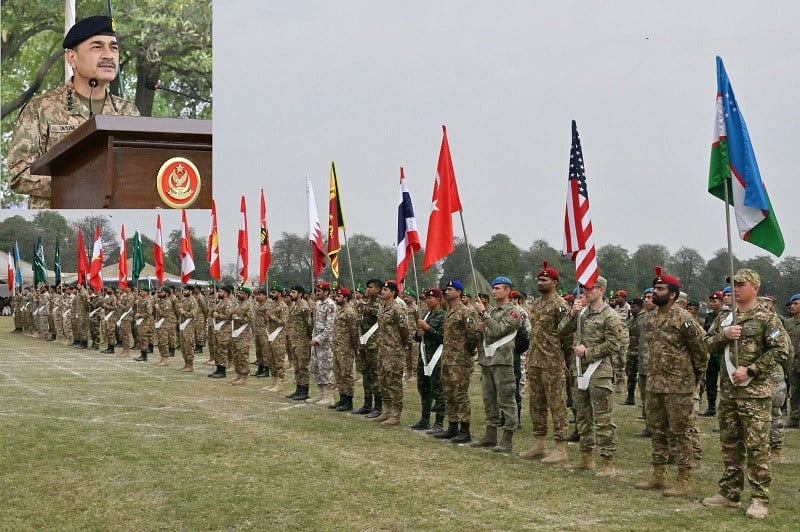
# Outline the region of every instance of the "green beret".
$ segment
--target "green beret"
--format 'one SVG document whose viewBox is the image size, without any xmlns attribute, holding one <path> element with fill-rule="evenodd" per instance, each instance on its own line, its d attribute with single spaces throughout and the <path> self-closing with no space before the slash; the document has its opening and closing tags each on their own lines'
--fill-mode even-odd
<svg viewBox="0 0 800 532">
<path fill-rule="evenodd" d="M 233 285 L 227 284 L 221 287 L 222 289 L 223 290 L 229 294 L 233 293 L 234 289 Z"/>
<path fill-rule="evenodd" d="M 417 295 L 416 291 L 412 288 L 405 288 L 403 292 L 404 295 L 413 296 L 411 297 L 416 297 Z"/>
<path fill-rule="evenodd" d="M 251 294 L 251 289 L 247 287 L 244 287 L 240 288 L 240 291 L 246 293 L 249 297 Z"/>
<path fill-rule="evenodd" d="M 172 289 L 171 288 L 169 285 L 165 285 L 161 287 L 161 290 L 167 293 L 171 292 Z"/>
<path fill-rule="evenodd" d="M 284 292 L 284 287 L 276 281 L 273 281 L 272 284 L 272 288 L 270 289 L 275 290 L 280 292 Z"/>
<path fill-rule="evenodd" d="M 108 16 L 97 15 L 85 18 L 79 21 L 72 26 L 63 40 L 63 49 L 72 49 L 79 44 L 87 39 L 96 35 L 103 35 L 116 36 L 114 19 Z"/>
</svg>

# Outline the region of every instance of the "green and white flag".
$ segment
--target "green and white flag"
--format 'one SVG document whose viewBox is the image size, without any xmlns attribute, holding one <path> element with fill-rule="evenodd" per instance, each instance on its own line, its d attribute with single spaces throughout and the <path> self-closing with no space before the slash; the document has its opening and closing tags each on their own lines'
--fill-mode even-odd
<svg viewBox="0 0 800 532">
<path fill-rule="evenodd" d="M 137 229 L 134 236 L 133 247 L 132 277 L 134 285 L 137 283 L 141 273 L 144 268 L 145 264 L 143 252 L 143 248 L 140 234 Z"/>
<path fill-rule="evenodd" d="M 61 285 L 62 279 L 62 273 L 60 259 L 60 244 L 58 238 L 55 243 L 54 267 L 55 279 L 55 286 Z"/>
<path fill-rule="evenodd" d="M 34 286 L 38 286 L 39 283 L 47 283 L 46 270 L 43 247 L 42 245 L 41 236 L 38 236 L 37 243 L 34 252 L 34 258 L 32 266 L 34 282 Z"/>
</svg>

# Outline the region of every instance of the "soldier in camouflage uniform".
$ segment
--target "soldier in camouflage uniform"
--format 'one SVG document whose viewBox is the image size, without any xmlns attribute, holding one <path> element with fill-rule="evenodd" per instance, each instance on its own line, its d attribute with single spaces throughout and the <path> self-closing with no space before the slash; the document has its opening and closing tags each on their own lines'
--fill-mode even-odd
<svg viewBox="0 0 800 532">
<path fill-rule="evenodd" d="M 187 372 L 193 367 L 194 356 L 196 344 L 196 333 L 195 329 L 199 326 L 203 328 L 202 323 L 198 319 L 198 306 L 191 287 L 185 286 L 183 292 L 182 296 L 177 303 L 177 312 L 176 317 L 178 328 L 179 343 L 182 356 L 184 360 L 184 366 L 180 369 Z M 158 365 L 167 366 L 169 362 L 169 358 L 162 357 Z"/>
<path fill-rule="evenodd" d="M 38 336 L 43 339 L 49 337 L 50 330 L 49 326 L 50 304 L 50 298 L 49 285 L 44 284 L 39 288 L 36 310 L 36 323 Z"/>
<path fill-rule="evenodd" d="M 489 310 L 479 299 L 473 306 L 480 315 L 479 329 L 483 334 L 483 341 L 478 348 L 478 362 L 481 368 L 482 395 L 486 418 L 486 432 L 480 440 L 472 443 L 472 447 L 493 447 L 494 452 L 511 452 L 513 433 L 518 427 L 518 412 L 516 400 L 516 381 L 514 371 L 514 341 L 521 323 L 521 318 L 518 306 L 510 301 L 512 282 L 508 277 L 500 276 L 492 281 L 492 296 L 496 305 Z M 501 441 L 497 442 L 497 429 L 502 427 L 503 433 Z"/>
<path fill-rule="evenodd" d="M 622 342 L 620 350 L 612 359 L 612 363 L 614 370 L 614 377 L 615 391 L 621 394 L 626 372 L 626 360 L 629 343 L 629 332 L 628 325 L 631 316 L 630 305 L 627 300 L 627 292 L 624 290 L 617 290 L 614 294 L 612 307 L 618 314 L 623 326 L 623 331 Z"/>
<path fill-rule="evenodd" d="M 257 367 L 257 371 L 250 375 L 259 378 L 270 376 L 266 359 L 266 354 L 269 342 L 268 343 L 267 320 L 266 315 L 269 305 L 266 287 L 260 287 L 253 296 L 254 300 L 252 305 L 253 309 L 253 334 L 255 345 L 255 360 Z"/>
<path fill-rule="evenodd" d="M 530 318 L 531 330 L 530 347 L 526 362 L 526 369 L 529 394 L 529 405 L 535 446 L 519 455 L 522 459 L 532 459 L 544 457 L 543 463 L 560 463 L 567 460 L 566 449 L 567 425 L 565 360 L 558 332 L 558 325 L 569 310 L 567 303 L 557 292 L 559 281 L 559 273 L 545 262 L 537 275 L 537 287 L 542 297 L 534 301 L 530 308 Z M 555 444 L 554 450 L 547 456 L 546 438 L 548 426 L 548 412 L 552 418 Z"/>
<path fill-rule="evenodd" d="M 425 433 L 435 434 L 443 430 L 442 425 L 444 418 L 445 408 L 442 394 L 441 373 L 441 356 L 444 328 L 445 311 L 441 308 L 442 291 L 437 288 L 429 288 L 424 291 L 427 311 L 423 317 L 417 321 L 417 342 L 419 346 L 419 351 L 417 365 L 417 386 L 421 399 L 421 419 L 409 427 L 414 430 L 432 430 Z M 430 426 L 430 413 L 435 412 L 434 427 Z"/>
<path fill-rule="evenodd" d="M 16 286 L 11 297 L 12 308 L 14 324 L 14 328 L 13 333 L 23 333 L 23 324 L 21 307 L 23 303 L 22 293 Z"/>
<path fill-rule="evenodd" d="M 415 375 L 415 363 L 419 349 L 419 344 L 416 340 L 417 327 L 417 323 L 420 317 L 420 310 L 417 305 L 417 294 L 415 290 L 411 288 L 407 288 L 403 290 L 402 299 L 406 305 L 407 321 L 411 338 L 411 342 L 405 353 L 405 380 L 412 380 Z"/>
<path fill-rule="evenodd" d="M 112 287 L 105 287 L 103 291 L 102 303 L 101 304 L 102 310 L 98 313 L 102 314 L 102 318 L 101 327 L 107 346 L 106 350 L 100 351 L 103 353 L 112 354 L 115 352 L 116 336 L 115 330 L 116 322 L 116 298 Z"/>
<path fill-rule="evenodd" d="M 23 288 L 22 303 L 20 310 L 22 317 L 22 325 L 24 334 L 32 337 L 34 328 L 32 310 L 33 312 L 33 303 L 34 299 L 31 287 L 27 286 Z"/>
<path fill-rule="evenodd" d="M 236 378 L 230 383 L 233 385 L 245 385 L 249 374 L 249 352 L 253 336 L 253 329 L 252 325 L 253 319 L 253 312 L 252 305 L 250 300 L 251 292 L 249 288 L 244 287 L 236 292 L 237 302 L 231 313 L 232 330 L 231 347 L 234 354 L 234 358 L 235 370 L 237 374 Z"/>
<path fill-rule="evenodd" d="M 94 114 L 139 116 L 139 112 L 135 105 L 108 92 L 108 84 L 115 79 L 118 71 L 119 53 L 111 17 L 96 16 L 84 19 L 75 24 L 66 35 L 63 44 L 67 63 L 73 68 L 73 78 L 63 86 L 49 91 L 30 100 L 23 108 L 15 125 L 7 156 L 10 187 L 17 193 L 29 195 L 29 208 L 50 208 L 51 185 L 50 176 L 30 175 L 30 165 L 60 140 Z M 92 89 L 89 84 L 90 79 L 96 80 L 96 86 Z"/>
<path fill-rule="evenodd" d="M 709 352 L 709 362 L 706 370 L 705 383 L 705 392 L 707 400 L 707 409 L 698 415 L 705 417 L 712 417 L 716 416 L 716 405 L 720 365 L 720 352 Z M 722 310 L 723 306 L 723 295 L 722 291 L 715 291 L 710 294 L 708 300 L 708 310 L 706 314 L 703 326 L 705 331 L 708 331 L 716 318 Z"/>
<path fill-rule="evenodd" d="M 364 393 L 364 405 L 352 413 L 361 415 L 382 414 L 382 398 L 377 384 L 378 376 L 378 343 L 376 334 L 378 319 L 382 306 L 382 301 L 378 295 L 384 282 L 378 279 L 371 279 L 367 281 L 367 286 L 361 309 L 361 316 L 359 328 L 360 338 L 360 348 L 357 360 L 357 369 L 360 368 Z"/>
<path fill-rule="evenodd" d="M 462 301 L 463 283 L 458 280 L 452 280 L 447 285 L 444 293 L 448 306 L 445 316 L 441 375 L 448 425 L 446 430 L 434 434 L 434 438 L 449 439 L 455 443 L 468 443 L 471 439 L 470 429 L 471 409 L 469 397 L 469 384 L 474 364 L 473 353 L 482 335 L 479 329 L 478 316 L 474 308 L 465 306 Z"/>
<path fill-rule="evenodd" d="M 91 349 L 98 350 L 101 343 L 101 330 L 103 314 L 103 294 L 102 290 L 95 290 L 93 289 L 89 299 L 89 328 L 92 341 Z"/>
<path fill-rule="evenodd" d="M 199 285 L 195 285 L 192 290 L 194 298 L 197 304 L 197 316 L 195 322 L 195 353 L 202 353 L 207 340 L 207 329 L 206 325 L 209 314 L 209 306 L 208 299 Z"/>
<path fill-rule="evenodd" d="M 638 340 L 639 315 L 642 311 L 643 303 L 643 298 L 633 298 L 630 302 L 631 316 L 627 325 L 629 339 L 629 343 L 626 355 L 625 366 L 626 382 L 627 392 L 626 399 L 620 403 L 620 405 L 631 406 L 635 406 L 635 392 L 637 383 L 639 347 Z"/>
<path fill-rule="evenodd" d="M 332 344 L 334 324 L 337 308 L 334 302 L 330 297 L 330 282 L 321 282 L 316 285 L 314 297 L 316 301 L 313 313 L 313 331 L 309 345 L 311 349 L 311 355 L 309 363 L 309 369 L 317 386 L 317 394 L 305 402 L 328 405 L 333 403 L 332 396 L 333 372 L 333 351 Z"/>
<path fill-rule="evenodd" d="M 218 299 L 211 312 L 214 324 L 214 350 L 215 364 L 216 368 L 214 372 L 208 375 L 209 378 L 226 378 L 226 370 L 230 359 L 232 326 L 232 315 L 234 304 L 231 299 L 234 289 L 233 285 L 224 285 L 218 293 Z"/>
<path fill-rule="evenodd" d="M 72 317 L 72 308 L 76 287 L 72 286 L 65 289 L 62 298 L 62 313 L 64 324 L 64 330 L 65 338 L 64 345 L 75 345 L 75 338 L 73 330 Z"/>
<path fill-rule="evenodd" d="M 663 273 L 657 266 L 653 286 L 653 302 L 659 309 L 644 317 L 645 339 L 648 345 L 649 363 L 647 402 L 650 406 L 649 423 L 653 432 L 652 447 L 652 459 L 653 471 L 650 479 L 635 485 L 636 489 L 660 489 L 665 487 L 666 465 L 669 458 L 669 445 L 673 441 L 677 452 L 678 475 L 675 484 L 663 492 L 663 496 L 674 497 L 691 495 L 690 479 L 692 464 L 692 438 L 689 432 L 692 425 L 694 404 L 693 395 L 696 384 L 702 380 L 707 363 L 708 355 L 704 340 L 705 332 L 692 315 L 675 304 L 680 290 L 680 279 Z"/>
<path fill-rule="evenodd" d="M 789 311 L 790 315 L 785 321 L 785 327 L 792 343 L 793 361 L 787 374 L 787 378 L 789 389 L 789 414 L 790 420 L 784 427 L 796 429 L 800 427 L 800 357 L 796 355 L 800 354 L 800 294 L 793 294 L 790 299 Z"/>
<path fill-rule="evenodd" d="M 644 328 L 644 319 L 647 313 L 652 313 L 656 311 L 656 307 L 652 300 L 653 296 L 653 288 L 647 288 L 643 293 L 643 299 L 642 310 L 637 317 L 636 324 L 636 344 L 638 347 L 638 361 L 637 368 L 640 396 L 640 401 L 642 405 L 642 418 L 645 422 L 645 426 L 642 431 L 633 434 L 634 436 L 647 438 L 652 437 L 652 431 L 647 420 L 647 412 L 646 395 L 649 357 Z"/>
<path fill-rule="evenodd" d="M 63 319 L 63 289 L 60 285 L 54 290 L 53 301 L 52 316 L 54 327 L 55 340 L 63 340 L 64 336 Z"/>
<path fill-rule="evenodd" d="M 580 434 L 581 459 L 566 466 L 571 470 L 595 470 L 593 451 L 596 444 L 604 463 L 596 472 L 597 477 L 612 477 L 616 475 L 613 459 L 616 449 L 616 427 L 612 419 L 612 358 L 620 349 L 622 334 L 622 324 L 618 315 L 603 299 L 607 284 L 606 278 L 598 277 L 593 286 L 585 291 L 583 298 L 577 300 L 570 311 L 559 323 L 558 330 L 560 335 L 577 332 L 578 319 L 580 322 L 580 335 L 576 335 L 574 354 L 581 362 L 581 372 L 577 372 L 577 362 L 573 362 L 578 376 L 572 393 L 577 413 L 576 425 Z M 578 382 L 579 375 L 591 372 L 587 389 L 580 389 Z"/>
<path fill-rule="evenodd" d="M 769 434 L 771 415 L 771 374 L 773 365 L 788 355 L 792 345 L 779 317 L 759 306 L 756 299 L 760 285 L 760 277 L 754 270 L 740 268 L 733 277 L 736 306 L 735 324 L 731 324 L 732 314 L 723 321 L 720 314 L 705 337 L 709 349 L 734 342 L 738 345 L 738 356 L 732 348 L 723 354 L 718 413 L 722 454 L 725 471 L 719 482 L 719 493 L 702 501 L 704 505 L 714 507 L 739 507 L 744 486 L 745 468 L 751 489 L 751 501 L 747 511 L 747 517 L 762 518 L 768 514 L 770 475 Z M 727 369 L 730 361 L 732 372 Z"/>
<path fill-rule="evenodd" d="M 378 415 L 372 413 L 365 416 L 388 426 L 394 426 L 399 425 L 403 407 L 403 376 L 405 351 L 410 341 L 408 318 L 405 309 L 398 300 L 399 288 L 396 281 L 384 281 L 380 296 L 383 302 L 383 306 L 378 316 L 378 327 L 377 332 L 378 340 L 378 386 L 382 400 L 382 412 Z"/>
<path fill-rule="evenodd" d="M 340 396 L 340 400 L 328 407 L 341 412 L 352 410 L 354 389 L 353 370 L 354 360 L 359 348 L 358 318 L 355 308 L 350 303 L 352 293 L 349 289 L 339 286 L 334 300 L 338 308 L 334 322 L 332 343 L 333 351 L 333 365 L 334 379 Z"/>
<path fill-rule="evenodd" d="M 116 313 L 117 318 L 116 323 L 118 328 L 123 350 L 119 357 L 128 356 L 132 345 L 131 340 L 132 330 L 133 314 L 135 309 L 134 298 L 129 287 L 125 286 L 118 289 Z"/>
<path fill-rule="evenodd" d="M 286 323 L 287 335 L 286 335 L 289 352 L 289 357 L 293 364 L 296 386 L 296 390 L 285 397 L 298 401 L 309 399 L 308 393 L 310 377 L 309 370 L 310 344 L 312 329 L 310 305 L 304 298 L 305 290 L 304 286 L 296 285 L 289 292 L 292 303 L 287 314 Z"/>
<path fill-rule="evenodd" d="M 271 386 L 264 391 L 281 392 L 284 384 L 285 372 L 286 347 L 287 343 L 285 336 L 286 319 L 288 315 L 288 307 L 284 301 L 283 293 L 284 288 L 275 282 L 270 292 L 271 303 L 265 315 L 266 319 L 266 331 L 268 335 L 265 351 L 265 362 L 269 369 L 272 381 Z"/>
<path fill-rule="evenodd" d="M 793 363 L 794 353 L 792 338 L 789 334 L 791 346 L 787 353 L 775 356 L 771 374 L 772 400 L 770 438 L 770 462 L 779 462 L 781 458 L 784 444 L 785 434 L 782 410 L 787 398 L 787 385 L 786 378 Z M 765 309 L 772 313 L 776 311 L 774 298 L 766 297 L 763 302 Z"/>
<path fill-rule="evenodd" d="M 153 343 L 154 327 L 154 302 L 145 286 L 139 288 L 135 304 L 134 319 L 138 330 L 137 337 L 137 347 L 140 353 L 141 360 L 146 360 L 149 350 L 149 345 Z"/>
<path fill-rule="evenodd" d="M 73 328 L 75 332 L 75 337 L 78 344 L 75 348 L 84 349 L 88 348 L 88 291 L 86 287 L 82 286 L 78 286 L 74 301 L 73 299 L 72 316 Z"/>
<path fill-rule="evenodd" d="M 171 287 L 167 286 L 163 286 L 158 293 L 157 299 L 154 305 L 154 328 L 155 338 L 158 348 L 159 354 L 162 360 L 170 356 L 170 354 L 174 349 L 171 345 L 171 333 L 176 327 L 177 318 L 173 308 L 171 292 Z"/>
</svg>

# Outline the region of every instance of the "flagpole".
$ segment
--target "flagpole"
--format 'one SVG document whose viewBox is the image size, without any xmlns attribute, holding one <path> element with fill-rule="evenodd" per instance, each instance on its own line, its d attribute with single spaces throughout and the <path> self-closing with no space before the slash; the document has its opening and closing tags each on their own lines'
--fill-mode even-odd
<svg viewBox="0 0 800 532">
<path fill-rule="evenodd" d="M 347 253 L 348 264 L 350 273 L 351 281 L 351 287 L 355 292 L 355 285 L 354 276 L 351 259 L 349 246 L 347 238 L 346 229 L 342 229 L 345 245 Z"/>
<path fill-rule="evenodd" d="M 463 212 L 459 209 L 459 214 L 461 222 L 462 227 L 462 231 L 464 235 L 465 244 L 466 244 L 469 261 L 474 283 L 475 291 L 475 297 L 478 297 L 478 292 L 479 292 L 475 270 L 472 258 L 464 223 Z"/>
<path fill-rule="evenodd" d="M 414 251 L 413 253 L 413 249 L 411 254 L 412 262 L 412 266 L 414 275 L 414 279 L 416 294 L 417 304 L 419 305 L 421 304 L 420 297 L 420 293 L 418 283 L 417 272 Z"/>
<path fill-rule="evenodd" d="M 731 324 L 736 324 L 736 303 L 733 289 L 735 272 L 734 269 L 732 244 L 729 197 L 729 186 L 731 182 L 729 177 L 724 184 L 724 196 L 726 227 L 730 277 L 731 298 L 731 304 L 730 306 L 732 319 Z M 732 346 L 733 356 L 733 363 L 738 369 L 738 343 L 735 339 Z"/>
</svg>

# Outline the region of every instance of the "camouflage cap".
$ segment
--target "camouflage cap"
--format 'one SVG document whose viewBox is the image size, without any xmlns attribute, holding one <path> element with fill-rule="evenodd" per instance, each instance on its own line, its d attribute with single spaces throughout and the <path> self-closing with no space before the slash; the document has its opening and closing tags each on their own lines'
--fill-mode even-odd
<svg viewBox="0 0 800 532">
<path fill-rule="evenodd" d="M 115 36 L 115 24 L 112 17 L 100 15 L 85 18 L 79 21 L 72 26 L 66 35 L 62 44 L 64 49 L 72 49 L 87 39 L 96 35 L 106 35 Z"/>
<path fill-rule="evenodd" d="M 758 273 L 751 269 L 742 268 L 738 270 L 734 275 L 733 279 L 734 283 L 745 283 L 749 282 L 754 285 L 760 286 L 760 277 Z M 725 281 L 730 282 L 729 276 Z"/>
<path fill-rule="evenodd" d="M 594 286 L 599 286 L 607 289 L 608 283 L 607 279 L 601 276 L 598 276 L 595 282 Z"/>
</svg>

